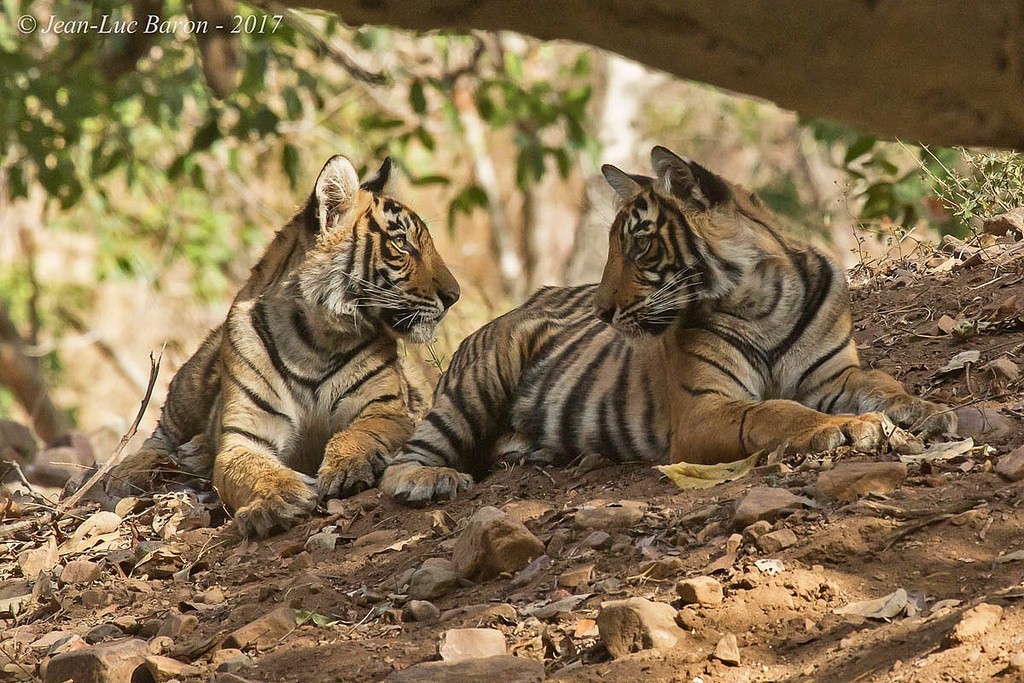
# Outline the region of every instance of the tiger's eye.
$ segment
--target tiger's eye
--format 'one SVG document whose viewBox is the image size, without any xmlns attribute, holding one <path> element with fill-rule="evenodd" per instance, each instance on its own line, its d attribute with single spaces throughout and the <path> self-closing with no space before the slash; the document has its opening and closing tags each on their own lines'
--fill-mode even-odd
<svg viewBox="0 0 1024 683">
<path fill-rule="evenodd" d="M 400 251 L 404 251 L 407 244 L 406 239 L 402 236 L 396 236 L 391 239 L 391 244 L 395 249 Z"/>
</svg>

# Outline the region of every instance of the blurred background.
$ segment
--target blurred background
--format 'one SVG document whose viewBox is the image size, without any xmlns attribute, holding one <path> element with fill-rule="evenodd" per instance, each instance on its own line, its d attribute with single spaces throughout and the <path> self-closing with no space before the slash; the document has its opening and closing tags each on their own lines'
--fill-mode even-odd
<svg viewBox="0 0 1024 683">
<path fill-rule="evenodd" d="M 16 19 L 28 13 L 39 21 L 140 16 L 156 7 L 165 22 L 184 22 L 195 9 L 178 1 L 139 0 L 129 4 L 4 0 L 0 24 L 0 363 L 0 414 L 33 427 L 42 443 L 54 442 L 73 428 L 90 436 L 97 458 L 106 459 L 133 417 L 146 388 L 150 353 L 164 351 L 160 378 L 138 438 L 152 431 L 169 380 L 209 329 L 222 321 L 232 296 L 273 234 L 305 200 L 324 160 L 340 152 L 371 170 L 388 154 L 401 165 L 395 195 L 425 218 L 441 253 L 463 285 L 464 296 L 443 324 L 432 350 L 443 367 L 462 337 L 519 302 L 540 285 L 597 281 L 603 264 L 613 203 L 597 169 L 605 162 L 645 173 L 650 146 L 660 143 L 759 193 L 793 232 L 827 247 L 846 265 L 864 273 L 905 260 L 949 234 L 967 236 L 982 218 L 1020 204 L 1024 164 L 1016 154 L 980 150 L 925 148 L 908 141 L 882 141 L 834 122 L 804 119 L 770 104 L 678 79 L 585 45 L 535 40 L 511 33 L 416 34 L 386 28 L 347 28 L 333 15 L 285 10 L 268 3 L 236 6 L 245 21 L 231 43 L 198 40 L 183 29 L 156 34 L 22 33 Z"/>
</svg>

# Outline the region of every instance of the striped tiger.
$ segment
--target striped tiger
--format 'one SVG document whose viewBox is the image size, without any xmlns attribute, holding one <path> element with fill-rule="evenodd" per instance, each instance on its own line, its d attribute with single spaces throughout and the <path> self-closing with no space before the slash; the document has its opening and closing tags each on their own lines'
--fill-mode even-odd
<svg viewBox="0 0 1024 683">
<path fill-rule="evenodd" d="M 224 323 L 213 331 L 173 378 L 157 427 L 138 452 L 113 469 L 106 489 L 123 494 L 142 484 L 180 445 L 201 434 L 213 455 L 212 480 L 222 500 L 235 511 L 235 520 L 244 535 L 260 537 L 291 526 L 314 509 L 318 498 L 345 496 L 373 486 L 389 457 L 412 433 L 416 414 L 424 407 L 423 392 L 399 359 L 398 338 L 429 342 L 438 323 L 460 296 L 459 286 L 435 249 L 425 223 L 408 208 L 384 194 L 391 171 L 390 158 L 362 185 L 351 162 L 340 155 L 327 161 L 303 210 L 279 231 L 232 304 Z"/>
<path fill-rule="evenodd" d="M 564 461 L 582 454 L 597 454 L 613 460 L 682 461 L 708 464 L 732 461 L 785 444 L 791 452 L 818 453 L 843 445 L 874 450 L 886 440 L 887 419 L 925 435 L 955 430 L 955 414 L 907 393 L 897 381 L 882 372 L 860 369 L 852 328 L 847 284 L 840 266 L 821 251 L 781 235 L 774 216 L 752 194 L 662 147 L 651 152 L 655 177 L 633 176 L 609 165 L 601 169 L 621 204 L 610 230 L 609 255 L 599 285 L 543 288 L 519 307 L 484 326 L 462 342 L 435 391 L 433 407 L 384 473 L 380 487 L 392 497 L 412 503 L 453 497 L 505 457 L 529 455 Z"/>
</svg>

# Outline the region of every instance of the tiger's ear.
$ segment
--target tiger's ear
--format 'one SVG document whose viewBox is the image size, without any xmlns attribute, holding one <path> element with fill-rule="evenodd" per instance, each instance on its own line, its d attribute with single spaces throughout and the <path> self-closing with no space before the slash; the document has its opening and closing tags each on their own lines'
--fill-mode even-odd
<svg viewBox="0 0 1024 683">
<path fill-rule="evenodd" d="M 657 146 L 652 149 L 651 156 L 652 167 L 655 173 L 659 187 L 663 192 L 682 200 L 694 203 L 706 210 L 726 202 L 732 197 L 731 189 L 726 181 L 695 162 L 679 156 L 662 146 Z"/>
<path fill-rule="evenodd" d="M 355 166 L 343 155 L 336 155 L 329 159 L 321 171 L 315 184 L 313 197 L 316 207 L 315 215 L 317 231 L 326 230 L 333 226 L 337 219 L 353 206 L 358 195 L 359 181 Z"/>
<path fill-rule="evenodd" d="M 622 201 L 628 201 L 633 199 L 645 188 L 651 186 L 653 179 L 647 176 L 630 174 L 610 164 L 604 164 L 601 168 L 602 174 L 608 183 Z"/>
<path fill-rule="evenodd" d="M 380 167 L 373 175 L 362 182 L 361 188 L 376 194 L 386 194 L 389 186 L 393 164 L 390 155 L 383 160 Z"/>
</svg>

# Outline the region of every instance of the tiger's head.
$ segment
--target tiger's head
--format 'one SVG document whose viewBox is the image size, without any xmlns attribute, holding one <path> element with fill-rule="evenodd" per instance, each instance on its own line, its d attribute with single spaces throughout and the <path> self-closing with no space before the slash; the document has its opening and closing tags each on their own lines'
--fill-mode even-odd
<svg viewBox="0 0 1024 683">
<path fill-rule="evenodd" d="M 662 146 L 652 150 L 654 177 L 631 175 L 609 164 L 602 167 L 603 175 L 618 196 L 619 208 L 610 230 L 608 258 L 594 300 L 594 314 L 630 339 L 658 335 L 678 321 L 684 321 L 704 301 L 728 295 L 755 261 L 748 236 L 750 223 L 741 209 L 757 202 L 753 196 L 692 161 L 682 158 Z"/>
<path fill-rule="evenodd" d="M 410 209 L 385 193 L 392 167 L 390 158 L 386 159 L 374 175 L 361 183 L 354 167 L 348 159 L 339 155 L 328 160 L 318 178 L 305 210 L 305 224 L 316 233 L 315 242 L 299 267 L 298 280 L 301 293 L 308 304 L 323 311 L 337 323 L 353 328 L 373 328 L 417 342 L 429 342 L 445 313 L 460 298 L 460 287 L 436 250 L 424 221 Z"/>
</svg>

